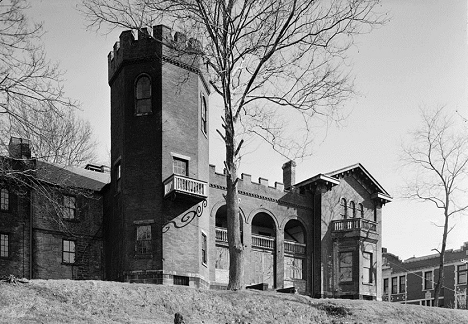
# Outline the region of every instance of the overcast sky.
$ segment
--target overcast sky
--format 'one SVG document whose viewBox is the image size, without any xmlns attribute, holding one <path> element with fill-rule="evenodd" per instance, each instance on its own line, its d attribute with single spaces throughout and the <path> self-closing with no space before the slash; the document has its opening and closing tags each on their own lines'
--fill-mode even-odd
<svg viewBox="0 0 468 324">
<path fill-rule="evenodd" d="M 395 199 L 383 209 L 383 246 L 403 259 L 435 253 L 431 249 L 439 247 L 443 231 L 432 223 L 442 223 L 442 218 L 431 205 L 402 200 L 399 196 L 404 175 L 401 170 L 398 157 L 401 141 L 405 139 L 408 131 L 418 125 L 419 108 L 441 105 L 468 117 L 468 94 L 467 87 L 468 65 L 467 34 L 467 0 L 384 0 L 380 9 L 388 13 L 390 20 L 386 25 L 356 38 L 356 42 L 349 54 L 352 61 L 356 88 L 360 95 L 346 103 L 345 109 L 350 115 L 340 127 L 333 126 L 318 133 L 313 156 L 297 163 L 297 182 L 321 173 L 325 173 L 360 162 Z M 65 91 L 69 96 L 82 102 L 82 116 L 90 121 L 100 145 L 98 152 L 102 163 L 108 164 L 110 145 L 110 94 L 107 82 L 107 55 L 121 31 L 117 31 L 104 35 L 86 30 L 86 22 L 76 9 L 77 0 L 32 0 L 29 15 L 34 21 L 43 22 L 46 33 L 44 40 L 49 58 L 60 63 L 61 68 L 66 71 Z M 266 145 L 249 147 L 252 152 L 243 157 L 241 171 L 252 175 L 252 179 L 267 178 L 272 186 L 275 181 L 282 182 L 282 165 L 285 159 L 271 152 Z M 214 128 L 219 124 L 220 108 L 215 99 L 210 101 L 211 146 L 210 151 L 210 162 L 216 165 L 218 172 L 222 171 L 224 150 Z M 448 248 L 458 249 L 463 243 L 468 241 L 468 216 L 454 218 L 452 223 L 457 225 L 449 236 Z"/>
</svg>

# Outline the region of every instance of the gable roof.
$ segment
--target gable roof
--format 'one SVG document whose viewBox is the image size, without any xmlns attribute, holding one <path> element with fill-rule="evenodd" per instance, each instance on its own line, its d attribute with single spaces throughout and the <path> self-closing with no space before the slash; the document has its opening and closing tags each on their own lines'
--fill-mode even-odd
<svg viewBox="0 0 468 324">
<path fill-rule="evenodd" d="M 325 174 L 325 175 L 339 179 L 339 178 L 349 174 L 356 174 L 360 177 L 365 179 L 368 184 L 370 184 L 373 189 L 373 198 L 381 199 L 385 202 L 390 202 L 393 198 L 389 194 L 375 179 L 364 167 L 361 163 L 357 163 L 331 172 Z"/>
<path fill-rule="evenodd" d="M 88 170 L 84 169 L 85 168 L 59 166 L 54 164 L 42 161 L 37 161 L 36 167 L 37 177 L 38 179 L 54 185 L 65 186 L 100 191 L 106 184 L 110 182 L 110 174 Z"/>
</svg>

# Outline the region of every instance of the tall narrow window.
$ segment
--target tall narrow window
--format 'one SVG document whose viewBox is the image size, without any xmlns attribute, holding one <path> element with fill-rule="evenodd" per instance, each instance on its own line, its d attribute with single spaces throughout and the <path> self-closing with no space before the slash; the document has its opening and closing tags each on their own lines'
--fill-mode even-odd
<svg viewBox="0 0 468 324">
<path fill-rule="evenodd" d="M 136 81 L 135 86 L 135 114 L 139 115 L 151 113 L 152 111 L 151 99 L 152 95 L 151 90 L 151 79 L 146 75 L 140 75 Z"/>
<path fill-rule="evenodd" d="M 377 222 L 378 217 L 377 216 L 378 212 L 377 214 L 377 205 L 375 202 L 374 207 L 373 213 L 374 215 L 374 222 Z"/>
<path fill-rule="evenodd" d="M 431 289 L 433 288 L 432 283 L 433 282 L 432 277 L 432 271 L 428 271 L 424 272 L 424 289 L 426 290 Z"/>
<path fill-rule="evenodd" d="M 187 176 L 188 176 L 188 164 L 187 160 L 185 160 L 178 158 L 174 157 L 173 160 L 173 173 L 178 175 Z"/>
<path fill-rule="evenodd" d="M 205 96 L 202 95 L 201 100 L 201 128 L 204 133 L 207 134 L 207 105 L 206 101 Z"/>
<path fill-rule="evenodd" d="M 4 257 L 5 258 L 9 257 L 9 235 L 7 234 L 0 234 L 0 257 Z"/>
<path fill-rule="evenodd" d="M 347 217 L 347 202 L 345 198 L 342 198 L 341 201 L 341 215 L 343 219 L 346 219 Z"/>
<path fill-rule="evenodd" d="M 398 293 L 397 288 L 398 290 L 398 281 L 397 283 L 398 277 L 392 277 L 391 280 L 392 287 L 391 288 L 391 292 L 392 294 L 396 294 Z"/>
<path fill-rule="evenodd" d="M 384 294 L 388 294 L 389 284 L 389 279 L 387 278 L 385 278 L 383 282 L 383 290 Z"/>
<path fill-rule="evenodd" d="M 467 264 L 463 264 L 465 265 L 458 265 L 457 268 L 457 284 L 467 284 Z"/>
<path fill-rule="evenodd" d="M 356 207 L 354 201 L 350 201 L 351 216 L 352 218 L 356 218 Z"/>
<path fill-rule="evenodd" d="M 0 210 L 4 211 L 8 211 L 9 209 L 10 196 L 9 193 L 8 189 L 4 188 L 1 188 L 0 191 Z"/>
<path fill-rule="evenodd" d="M 202 234 L 202 262 L 203 264 L 207 264 L 207 237 L 203 232 Z"/>
<path fill-rule="evenodd" d="M 373 281 L 373 273 L 372 269 L 373 261 L 373 257 L 372 253 L 368 252 L 364 252 L 362 253 L 363 259 L 363 283 L 371 284 Z"/>
<path fill-rule="evenodd" d="M 76 213 L 76 198 L 72 196 L 68 196 L 67 195 L 63 196 L 63 218 L 66 219 L 71 220 L 75 219 Z"/>
<path fill-rule="evenodd" d="M 115 174 L 116 186 L 117 192 L 120 192 L 121 190 L 121 165 L 120 160 L 115 166 Z"/>
<path fill-rule="evenodd" d="M 364 213 L 363 204 L 361 203 L 359 203 L 358 206 L 359 217 L 362 218 L 364 218 Z"/>
<path fill-rule="evenodd" d="M 68 263 L 70 264 L 75 263 L 75 241 L 69 240 L 64 239 L 62 242 L 63 242 L 62 247 L 62 262 L 64 263 Z"/>
<path fill-rule="evenodd" d="M 151 225 L 144 225 L 142 226 L 138 226 L 137 228 L 136 253 L 142 254 L 146 254 L 151 253 L 152 249 L 152 244 Z"/>
<path fill-rule="evenodd" d="M 405 293 L 406 291 L 406 276 L 400 276 L 399 279 L 399 293 Z"/>
<path fill-rule="evenodd" d="M 339 255 L 339 281 L 342 282 L 348 282 L 353 280 L 352 277 L 352 269 L 353 263 L 352 256 L 352 252 L 340 252 Z"/>
</svg>

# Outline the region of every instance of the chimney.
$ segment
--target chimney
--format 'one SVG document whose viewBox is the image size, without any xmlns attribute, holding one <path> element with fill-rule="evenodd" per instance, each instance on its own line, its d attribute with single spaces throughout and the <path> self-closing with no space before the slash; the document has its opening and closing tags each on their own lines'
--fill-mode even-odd
<svg viewBox="0 0 468 324">
<path fill-rule="evenodd" d="M 21 138 L 13 137 L 11 137 L 10 140 L 8 147 L 9 152 L 9 156 L 12 158 L 19 159 L 31 159 L 31 153 L 30 144 L 29 140 Z"/>
<path fill-rule="evenodd" d="M 284 188 L 285 190 L 289 190 L 294 186 L 295 182 L 295 171 L 296 163 L 291 160 L 285 163 L 284 163 L 282 167 L 283 171 L 283 180 Z"/>
</svg>

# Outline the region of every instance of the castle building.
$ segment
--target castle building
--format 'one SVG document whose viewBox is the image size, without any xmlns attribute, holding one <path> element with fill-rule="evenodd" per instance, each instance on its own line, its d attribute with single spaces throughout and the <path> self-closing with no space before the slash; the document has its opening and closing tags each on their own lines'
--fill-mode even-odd
<svg viewBox="0 0 468 324">
<path fill-rule="evenodd" d="M 209 164 L 209 88 L 201 70 L 199 56 L 200 46 L 198 42 L 159 24 L 150 31 L 139 32 L 137 38 L 129 31 L 123 32 L 109 56 L 109 83 L 111 91 L 111 160 L 110 181 L 102 180 L 106 172 L 85 170 L 91 181 L 99 173 L 100 185 L 92 188 L 101 210 L 93 210 L 93 220 L 99 230 L 87 228 L 89 232 L 82 236 L 81 249 L 74 245 L 74 262 L 57 262 L 70 249 L 64 242 L 60 252 L 49 248 L 39 253 L 53 253 L 56 262 L 49 262 L 49 268 L 55 267 L 67 279 L 72 273 L 61 269 L 58 265 L 75 268 L 80 264 L 82 269 L 73 278 L 95 278 L 90 274 L 100 272 L 98 279 L 219 289 L 226 288 L 228 281 L 229 255 L 227 246 L 226 191 L 226 174 L 216 172 L 215 167 Z M 245 250 L 244 284 L 278 289 L 294 287 L 298 292 L 318 297 L 381 299 L 382 287 L 382 206 L 392 198 L 360 163 L 331 172 L 319 174 L 300 182 L 295 179 L 295 162 L 289 161 L 283 165 L 283 182 L 270 185 L 267 179 L 259 178 L 256 183 L 249 174 L 242 174 L 238 184 L 242 239 Z M 0 275 L 10 273 L 14 259 L 29 254 L 9 243 L 7 256 L 0 259 Z M 0 212 L 0 233 L 8 233 L 7 241 L 13 243 L 16 230 L 3 230 L 3 224 L 8 224 L 8 216 Z M 55 271 L 33 272 L 32 278 L 56 278 Z M 84 256 L 86 243 L 92 238 L 100 248 Z M 30 241 L 32 258 L 38 253 L 37 238 Z M 57 240 L 49 242 L 57 244 L 58 237 L 67 234 L 59 228 L 54 229 Z M 63 209 L 71 204 L 63 198 Z M 75 225 L 86 225 L 80 218 Z M 75 205 L 77 214 L 81 212 L 79 206 Z M 88 266 L 81 265 L 86 260 Z"/>
<path fill-rule="evenodd" d="M 382 300 L 407 304 L 412 304 L 428 306 L 434 306 L 434 290 L 436 285 L 439 272 L 439 253 L 420 257 L 413 257 L 403 261 L 396 256 L 388 252 L 384 248 L 382 269 L 383 285 L 383 290 Z M 439 304 L 442 307 L 465 309 L 467 308 L 466 296 L 467 288 L 468 250 L 468 241 L 459 249 L 454 250 L 452 249 L 446 250 L 444 268 L 444 284 L 441 290 Z"/>
</svg>

